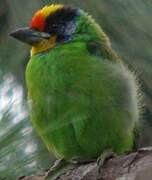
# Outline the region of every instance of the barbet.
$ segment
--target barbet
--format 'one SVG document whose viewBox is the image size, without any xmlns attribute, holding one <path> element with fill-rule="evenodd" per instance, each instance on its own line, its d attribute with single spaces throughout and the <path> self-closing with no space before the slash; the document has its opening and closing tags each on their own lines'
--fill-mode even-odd
<svg viewBox="0 0 152 180">
<path fill-rule="evenodd" d="M 11 33 L 12 36 L 32 46 L 31 53 L 31 58 L 28 63 L 26 70 L 26 80 L 28 91 L 28 99 L 29 103 L 31 120 L 49 151 L 54 154 L 57 158 L 62 158 L 66 160 L 79 159 L 85 160 L 97 157 L 105 151 L 109 149 L 115 153 L 119 154 L 132 149 L 135 143 L 136 130 L 139 120 L 139 103 L 137 83 L 132 72 L 127 69 L 118 57 L 111 47 L 109 39 L 92 17 L 82 10 L 78 8 L 58 4 L 46 6 L 37 12 L 34 16 L 31 22 L 30 27 L 19 29 Z"/>
</svg>

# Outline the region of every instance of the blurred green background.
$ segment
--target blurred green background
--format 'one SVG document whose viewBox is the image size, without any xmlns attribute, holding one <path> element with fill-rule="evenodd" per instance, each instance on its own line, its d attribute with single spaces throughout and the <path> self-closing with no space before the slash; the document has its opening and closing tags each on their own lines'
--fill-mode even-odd
<svg viewBox="0 0 152 180">
<path fill-rule="evenodd" d="M 27 91 L 24 76 L 25 68 L 30 56 L 30 47 L 17 41 L 9 36 L 9 33 L 14 29 L 25 26 L 29 26 L 30 21 L 35 11 L 47 4 L 58 3 L 70 4 L 71 5 L 82 8 L 90 13 L 96 20 L 99 23 L 110 39 L 113 47 L 121 58 L 128 66 L 131 70 L 135 71 L 140 83 L 143 99 L 142 105 L 144 106 L 141 118 L 142 123 L 141 128 L 141 145 L 144 146 L 152 144 L 152 72 L 152 12 L 152 5 L 151 0 L 86 0 L 33 0 L 29 1 L 25 0 L 1 0 L 0 3 L 0 179 L 12 180 L 16 179 L 20 176 L 43 172 L 49 168 L 54 160 L 54 157 L 48 153 L 41 140 L 33 129 L 28 116 L 28 111 L 26 101 Z"/>
</svg>

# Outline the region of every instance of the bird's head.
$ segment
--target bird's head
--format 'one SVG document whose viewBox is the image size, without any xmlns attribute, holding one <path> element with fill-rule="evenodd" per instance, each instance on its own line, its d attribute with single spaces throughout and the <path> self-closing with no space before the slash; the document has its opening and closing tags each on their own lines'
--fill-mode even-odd
<svg viewBox="0 0 152 180">
<path fill-rule="evenodd" d="M 73 8 L 70 6 L 66 6 L 59 4 L 56 5 L 52 5 L 46 6 L 41 9 L 35 13 L 34 17 L 32 19 L 29 27 L 18 29 L 10 34 L 11 36 L 15 38 L 31 45 L 32 46 L 31 53 L 32 56 L 36 54 L 44 52 L 56 46 L 56 45 L 66 43 L 72 41 L 91 41 L 92 39 L 96 39 L 101 38 L 99 39 L 103 41 L 107 41 L 106 37 L 100 28 L 89 15 L 82 10 L 77 8 Z"/>
</svg>

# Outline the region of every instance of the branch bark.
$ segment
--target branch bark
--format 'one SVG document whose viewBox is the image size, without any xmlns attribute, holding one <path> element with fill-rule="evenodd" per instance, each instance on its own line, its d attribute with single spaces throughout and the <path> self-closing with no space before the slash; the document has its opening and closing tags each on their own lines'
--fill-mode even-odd
<svg viewBox="0 0 152 180">
<path fill-rule="evenodd" d="M 114 158 L 110 159 L 101 167 L 98 166 L 96 162 L 78 166 L 68 170 L 63 174 L 62 174 L 54 179 L 57 180 L 144 180 L 152 180 L 152 147 L 146 147 L 134 152 L 127 153 L 123 155 L 117 156 Z M 18 178 L 20 179 L 18 180 L 45 180 L 45 175 L 32 175 L 34 176 Z"/>
</svg>

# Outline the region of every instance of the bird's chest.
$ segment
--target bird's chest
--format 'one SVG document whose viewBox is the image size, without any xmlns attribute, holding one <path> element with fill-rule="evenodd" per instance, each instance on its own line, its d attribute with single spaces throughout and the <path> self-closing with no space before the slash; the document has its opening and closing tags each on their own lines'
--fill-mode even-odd
<svg viewBox="0 0 152 180">
<path fill-rule="evenodd" d="M 44 58 L 42 59 L 35 59 L 29 62 L 29 63 L 26 70 L 26 80 L 28 91 L 28 99 L 30 110 L 31 117 L 32 121 L 37 121 L 42 123 L 42 121 L 46 124 L 47 121 L 51 122 L 56 120 L 60 114 L 62 114 L 65 109 L 65 101 L 66 102 L 67 102 L 67 94 L 69 94 L 65 91 L 68 89 L 69 85 L 69 81 L 66 74 L 64 72 L 63 67 L 61 71 L 61 66 L 54 62 L 49 61 L 49 62 Z"/>
</svg>

